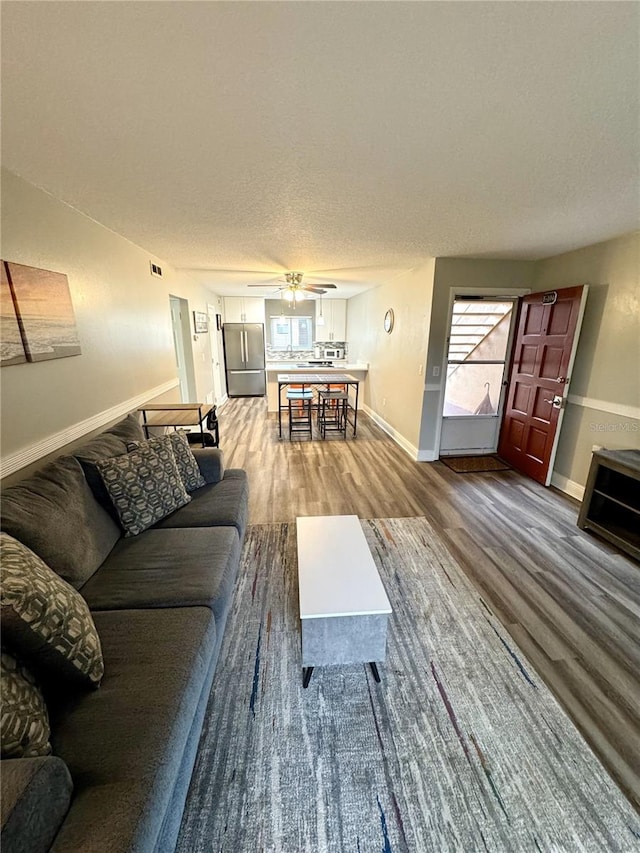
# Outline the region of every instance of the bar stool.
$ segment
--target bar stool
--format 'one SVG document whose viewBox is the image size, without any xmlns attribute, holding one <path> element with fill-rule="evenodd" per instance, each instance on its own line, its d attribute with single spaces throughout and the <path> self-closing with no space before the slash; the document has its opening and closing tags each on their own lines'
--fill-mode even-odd
<svg viewBox="0 0 640 853">
<path fill-rule="evenodd" d="M 287 390 L 287 394 L 289 421 L 289 436 L 290 440 L 293 433 L 299 433 L 308 432 L 310 437 L 312 437 L 312 410 L 313 392 L 311 388 L 306 388 L 301 385 L 290 385 Z"/>
<path fill-rule="evenodd" d="M 348 402 L 348 395 L 346 390 L 335 390 L 330 389 L 319 391 L 319 423 L 320 434 L 323 439 L 326 438 L 327 431 L 340 432 L 346 439 Z"/>
</svg>

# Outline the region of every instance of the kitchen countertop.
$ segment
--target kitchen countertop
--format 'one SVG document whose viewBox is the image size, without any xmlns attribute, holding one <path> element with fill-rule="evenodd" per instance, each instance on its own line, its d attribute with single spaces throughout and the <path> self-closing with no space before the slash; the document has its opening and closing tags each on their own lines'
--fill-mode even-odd
<svg viewBox="0 0 640 853">
<path fill-rule="evenodd" d="M 368 371 L 368 363 L 363 363 L 344 361 L 334 361 L 332 367 L 317 365 L 308 365 L 304 367 L 298 367 L 295 361 L 284 360 L 280 361 L 271 361 L 266 363 L 266 368 L 267 372 L 287 373 L 334 372 Z M 299 364 L 303 364 L 302 360 Z"/>
</svg>

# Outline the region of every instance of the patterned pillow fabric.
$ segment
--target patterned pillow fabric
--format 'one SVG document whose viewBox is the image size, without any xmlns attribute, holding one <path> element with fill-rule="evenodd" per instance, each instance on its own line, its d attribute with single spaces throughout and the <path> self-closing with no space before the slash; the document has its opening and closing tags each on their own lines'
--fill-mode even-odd
<svg viewBox="0 0 640 853">
<path fill-rule="evenodd" d="M 100 641 L 88 607 L 80 593 L 55 573 L 34 553 L 24 545 L 5 533 L 0 533 L 1 562 L 0 569 L 0 606 L 4 639 L 32 667 L 47 678 L 61 675 L 97 687 L 102 679 L 104 667 Z"/>
<path fill-rule="evenodd" d="M 169 442 L 174 454 L 178 470 L 186 491 L 190 492 L 202 487 L 206 484 L 194 455 L 189 445 L 185 432 L 175 431 L 166 435 L 154 437 L 144 442 L 128 442 L 128 451 L 136 450 L 142 444 L 147 444 L 151 446 L 160 446 Z"/>
<path fill-rule="evenodd" d="M 98 461 L 96 465 L 118 514 L 125 536 L 135 536 L 191 500 L 185 489 L 177 467 L 171 441 L 154 444 L 143 443 L 130 453 Z"/>
<path fill-rule="evenodd" d="M 0 689 L 2 696 L 0 719 L 0 741 L 2 758 L 14 758 L 43 756 L 51 753 L 49 720 L 44 698 L 31 673 L 12 655 L 2 647 L 0 671 Z"/>
</svg>

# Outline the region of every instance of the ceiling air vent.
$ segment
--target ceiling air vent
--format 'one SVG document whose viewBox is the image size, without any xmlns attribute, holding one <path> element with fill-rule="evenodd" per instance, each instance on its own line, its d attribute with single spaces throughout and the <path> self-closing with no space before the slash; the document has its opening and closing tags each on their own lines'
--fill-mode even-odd
<svg viewBox="0 0 640 853">
<path fill-rule="evenodd" d="M 150 261 L 150 268 L 151 274 L 158 277 L 162 277 L 162 268 L 158 265 Z"/>
</svg>

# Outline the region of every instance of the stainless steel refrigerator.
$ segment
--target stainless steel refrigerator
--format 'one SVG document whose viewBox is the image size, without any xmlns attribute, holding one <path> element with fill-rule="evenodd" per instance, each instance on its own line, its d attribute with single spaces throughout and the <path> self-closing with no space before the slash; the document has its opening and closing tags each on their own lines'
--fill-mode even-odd
<svg viewBox="0 0 640 853">
<path fill-rule="evenodd" d="M 266 392 L 265 363 L 264 326 L 260 323 L 224 323 L 223 328 L 224 352 L 226 373 L 227 391 L 229 397 L 264 396 Z"/>
</svg>

